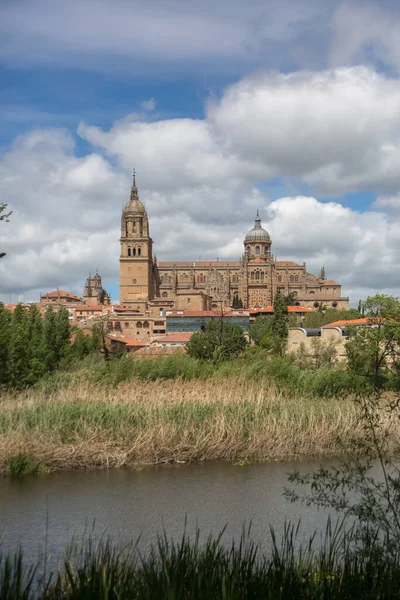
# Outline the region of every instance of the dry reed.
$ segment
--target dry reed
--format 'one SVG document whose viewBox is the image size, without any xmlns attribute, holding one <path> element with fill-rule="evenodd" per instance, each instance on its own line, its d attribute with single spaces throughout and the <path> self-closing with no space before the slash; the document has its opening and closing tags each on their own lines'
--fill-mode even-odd
<svg viewBox="0 0 400 600">
<path fill-rule="evenodd" d="M 281 394 L 264 380 L 252 382 L 233 378 L 216 378 L 204 381 L 194 380 L 186 382 L 179 380 L 146 383 L 135 380 L 122 383 L 116 388 L 88 383 L 73 384 L 49 395 L 39 390 L 30 390 L 17 394 L 4 395 L 0 401 L 0 470 L 5 472 L 8 459 L 17 454 L 31 456 L 50 469 L 101 468 L 157 464 L 178 461 L 201 461 L 215 459 L 250 462 L 295 459 L 306 457 L 334 457 L 352 451 L 354 440 L 361 440 L 364 434 L 352 399 L 322 399 Z M 399 438 L 400 426 L 396 423 L 392 429 L 393 436 Z"/>
</svg>

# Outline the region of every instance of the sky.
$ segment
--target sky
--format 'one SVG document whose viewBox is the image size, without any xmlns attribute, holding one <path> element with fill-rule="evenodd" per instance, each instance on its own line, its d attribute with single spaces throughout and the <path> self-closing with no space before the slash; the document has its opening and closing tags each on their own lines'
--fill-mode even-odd
<svg viewBox="0 0 400 600">
<path fill-rule="evenodd" d="M 140 196 L 148 212 L 154 251 L 159 260 L 238 260 L 243 250 L 243 238 L 253 224 L 257 209 L 272 239 L 272 251 L 278 260 L 306 261 L 308 270 L 317 274 L 324 264 L 327 276 L 341 283 L 343 295 L 350 296 L 351 305 L 378 292 L 400 296 L 400 5 L 393 0 L 341 2 L 334 0 L 223 0 L 219 2 L 186 0 L 152 1 L 124 0 L 0 0 L 0 200 L 12 213 L 8 223 L 0 221 L 0 252 L 7 252 L 0 262 L 0 301 L 37 301 L 42 293 L 58 288 L 82 295 L 85 278 L 98 269 L 114 301 L 118 301 L 120 211 L 129 198 L 133 166 Z"/>
</svg>

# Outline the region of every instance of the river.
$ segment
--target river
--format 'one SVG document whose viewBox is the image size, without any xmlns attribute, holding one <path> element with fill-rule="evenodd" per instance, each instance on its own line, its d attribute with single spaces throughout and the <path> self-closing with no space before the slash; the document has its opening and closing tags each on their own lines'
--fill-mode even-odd
<svg viewBox="0 0 400 600">
<path fill-rule="evenodd" d="M 22 545 L 27 562 L 36 561 L 47 540 L 47 553 L 53 566 L 73 536 L 78 537 L 92 529 L 95 535 L 108 534 L 120 545 L 140 537 L 139 546 L 144 553 L 164 529 L 171 538 L 178 539 L 186 528 L 190 535 L 198 525 L 203 537 L 212 532 L 217 534 L 226 526 L 223 540 L 228 543 L 232 538 L 239 539 L 244 524 L 251 524 L 251 537 L 267 552 L 270 544 L 269 529 L 271 524 L 278 533 L 282 531 L 285 520 L 296 521 L 301 517 L 301 531 L 306 537 L 316 529 L 324 529 L 328 513 L 288 502 L 283 497 L 284 486 L 288 486 L 287 474 L 296 468 L 306 472 L 318 468 L 320 462 L 274 463 L 237 466 L 227 462 L 210 462 L 197 465 L 180 465 L 145 468 L 141 470 L 118 469 L 112 470 L 60 472 L 17 479 L 7 478 L 0 479 L 0 534 L 3 550 L 15 550 Z"/>
</svg>

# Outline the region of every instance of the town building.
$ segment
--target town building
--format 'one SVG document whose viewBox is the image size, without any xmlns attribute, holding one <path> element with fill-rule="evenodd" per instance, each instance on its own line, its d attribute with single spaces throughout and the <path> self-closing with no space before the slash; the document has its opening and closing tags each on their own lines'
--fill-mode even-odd
<svg viewBox="0 0 400 600">
<path fill-rule="evenodd" d="M 315 309 L 322 305 L 331 308 L 344 309 L 348 307 L 348 297 L 342 297 L 340 284 L 326 277 L 325 268 L 317 275 L 308 272 L 305 263 L 301 264 L 291 261 L 279 261 L 272 253 L 272 241 L 270 235 L 262 226 L 258 210 L 254 226 L 250 229 L 244 239 L 242 255 L 238 261 L 158 261 L 153 254 L 153 242 L 150 236 L 149 219 L 145 208 L 139 197 L 136 183 L 134 178 L 129 200 L 122 211 L 120 246 L 120 305 L 142 313 L 148 311 L 149 317 L 155 304 L 159 309 L 206 310 L 235 305 L 241 302 L 244 308 L 259 308 L 272 306 L 276 293 L 291 294 L 295 305 Z"/>
</svg>

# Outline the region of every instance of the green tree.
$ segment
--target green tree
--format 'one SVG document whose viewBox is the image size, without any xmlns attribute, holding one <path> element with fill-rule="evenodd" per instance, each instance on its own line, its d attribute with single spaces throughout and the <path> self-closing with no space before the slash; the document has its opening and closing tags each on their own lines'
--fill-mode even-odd
<svg viewBox="0 0 400 600">
<path fill-rule="evenodd" d="M 0 221 L 4 221 L 8 222 L 9 221 L 9 217 L 12 213 L 12 211 L 11 211 L 8 213 L 3 214 L 7 206 L 7 204 L 3 203 L 1 204 L 0 205 Z M 4 257 L 6 253 L 2 252 L 0 252 L 0 258 Z"/>
<path fill-rule="evenodd" d="M 394 376 L 398 377 L 399 354 L 400 350 L 400 301 L 396 298 L 377 293 L 374 297 L 368 297 L 364 304 L 365 315 L 369 321 L 369 326 L 356 327 L 349 330 L 350 335 L 346 345 L 347 364 L 350 372 L 366 377 L 373 384 L 374 388 L 381 388 L 387 381 Z"/>
<path fill-rule="evenodd" d="M 50 372 L 54 370 L 57 364 L 58 351 L 57 344 L 56 316 L 52 306 L 48 306 L 44 315 L 43 326 L 44 359 L 46 372 Z"/>
<path fill-rule="evenodd" d="M 3 303 L 0 303 L 0 388 L 6 386 L 9 382 L 10 378 L 9 367 L 9 355 L 11 335 L 11 320 L 12 318 L 10 310 L 6 309 Z"/>
<path fill-rule="evenodd" d="M 272 329 L 272 322 L 273 318 L 271 314 L 271 316 L 263 316 L 257 317 L 251 325 L 249 331 L 249 337 L 256 345 L 260 345 L 263 338 L 266 335 L 270 336 Z"/>
<path fill-rule="evenodd" d="M 83 332 L 80 328 L 76 329 L 74 343 L 72 347 L 72 351 L 75 357 L 81 359 L 85 356 L 89 354 L 93 350 L 92 343 L 92 336 L 86 335 Z"/>
<path fill-rule="evenodd" d="M 243 351 L 247 344 L 242 328 L 238 325 L 230 323 L 223 317 L 210 320 L 207 324 L 204 332 L 197 333 L 192 336 L 187 345 L 187 351 L 189 355 L 196 358 L 205 359 L 223 360 L 239 354 Z"/>
<path fill-rule="evenodd" d="M 288 309 L 286 297 L 283 294 L 277 293 L 274 299 L 274 311 L 272 319 L 271 331 L 272 335 L 272 350 L 279 355 L 283 355 L 285 351 L 289 331 L 288 318 Z"/>
<path fill-rule="evenodd" d="M 29 381 L 29 343 L 27 321 L 27 313 L 19 303 L 13 312 L 11 322 L 11 334 L 9 346 L 9 368 L 10 382 L 11 386 L 17 389 L 22 389 L 28 385 Z"/>
<path fill-rule="evenodd" d="M 56 340 L 56 365 L 57 367 L 61 360 L 67 357 L 70 353 L 70 345 L 71 327 L 69 321 L 69 314 L 67 309 L 62 306 L 58 310 L 55 316 Z"/>
</svg>

